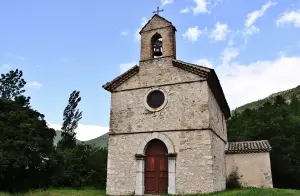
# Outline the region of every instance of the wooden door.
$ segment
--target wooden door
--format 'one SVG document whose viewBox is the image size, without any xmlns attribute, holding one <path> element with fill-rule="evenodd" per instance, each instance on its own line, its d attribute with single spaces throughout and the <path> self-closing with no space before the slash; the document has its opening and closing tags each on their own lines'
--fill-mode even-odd
<svg viewBox="0 0 300 196">
<path fill-rule="evenodd" d="M 168 190 L 168 164 L 167 149 L 165 145 L 162 141 L 158 140 L 154 140 L 150 141 L 148 145 L 146 150 L 145 169 L 145 194 L 167 194 Z"/>
</svg>

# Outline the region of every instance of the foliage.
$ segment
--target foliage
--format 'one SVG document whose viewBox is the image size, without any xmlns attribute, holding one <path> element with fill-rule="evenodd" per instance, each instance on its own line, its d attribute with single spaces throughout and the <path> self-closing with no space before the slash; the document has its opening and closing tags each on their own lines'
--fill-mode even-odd
<svg viewBox="0 0 300 196">
<path fill-rule="evenodd" d="M 68 187 L 79 188 L 87 186 L 91 186 L 99 188 L 104 188 L 106 184 L 106 170 L 107 154 L 107 150 L 95 147 L 90 145 L 84 144 L 76 144 L 73 148 L 65 149 L 57 149 L 57 156 L 58 164 L 56 168 L 56 174 L 52 178 L 53 186 L 57 186 Z"/>
<path fill-rule="evenodd" d="M 78 103 L 81 101 L 80 92 L 75 90 L 70 94 L 69 101 L 69 102 L 64 111 L 63 116 L 62 135 L 61 133 L 62 138 L 58 143 L 58 147 L 61 148 L 70 148 L 76 145 L 76 137 L 75 139 L 76 134 L 74 130 L 77 128 L 79 120 L 82 118 L 82 112 L 79 112 L 79 109 L 76 110 Z"/>
<path fill-rule="evenodd" d="M 55 131 L 47 127 L 47 125 L 42 114 L 29 108 L 27 104 L 22 102 L 27 99 L 22 99 L 23 101 L 13 101 L 4 99 L 0 99 L 0 180 L 0 190 L 15 191 L 23 190 L 29 188 L 33 188 L 45 186 L 50 175 L 49 168 L 51 165 L 51 159 L 53 152 L 53 139 L 55 135 Z"/>
<path fill-rule="evenodd" d="M 240 113 L 234 112 L 233 116 L 228 121 L 228 131 L 229 141 L 265 140 L 269 141 L 272 147 L 272 151 L 270 153 L 271 164 L 273 183 L 275 187 L 282 188 L 300 188 L 300 112 L 300 102 L 296 95 L 292 97 L 289 105 L 282 96 L 276 96 L 273 103 L 267 102 L 261 107 L 257 109 L 247 109 Z"/>
<path fill-rule="evenodd" d="M 226 180 L 226 189 L 237 189 L 242 187 L 240 182 L 239 181 L 240 178 L 239 178 L 237 170 L 234 171 L 230 174 Z"/>
<path fill-rule="evenodd" d="M 0 81 L 0 98 L 5 99 L 12 99 L 20 95 L 25 92 L 24 87 L 26 84 L 25 80 L 22 78 L 23 74 L 23 72 L 17 69 L 14 71 L 12 70 L 5 74 L 1 74 Z"/>
</svg>

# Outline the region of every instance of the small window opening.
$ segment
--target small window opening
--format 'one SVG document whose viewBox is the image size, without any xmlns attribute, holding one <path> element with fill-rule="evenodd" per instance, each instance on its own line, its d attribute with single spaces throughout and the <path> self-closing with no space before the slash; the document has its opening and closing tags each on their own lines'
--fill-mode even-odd
<svg viewBox="0 0 300 196">
<path fill-rule="evenodd" d="M 155 34 L 152 38 L 151 42 L 152 44 L 152 55 L 153 53 L 152 57 L 155 58 L 161 57 L 163 55 L 162 50 L 163 52 L 162 43 L 162 39 L 161 35 L 157 34 Z"/>
</svg>

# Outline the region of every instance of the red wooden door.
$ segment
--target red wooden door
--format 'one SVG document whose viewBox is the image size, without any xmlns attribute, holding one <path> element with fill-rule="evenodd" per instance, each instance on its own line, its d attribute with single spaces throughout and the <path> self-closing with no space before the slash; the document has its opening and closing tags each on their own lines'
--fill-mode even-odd
<svg viewBox="0 0 300 196">
<path fill-rule="evenodd" d="M 159 140 L 154 140 L 150 141 L 146 150 L 145 169 L 145 194 L 167 194 L 168 186 L 168 166 L 167 149 L 164 143 Z"/>
</svg>

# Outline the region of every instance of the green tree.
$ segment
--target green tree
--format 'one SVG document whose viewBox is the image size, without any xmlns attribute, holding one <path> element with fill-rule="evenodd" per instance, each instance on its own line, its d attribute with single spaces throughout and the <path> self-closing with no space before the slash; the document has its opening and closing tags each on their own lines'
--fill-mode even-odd
<svg viewBox="0 0 300 196">
<path fill-rule="evenodd" d="M 27 107 L 25 107 L 14 101 L 4 99 L 0 99 L 0 177 L 0 190 L 11 191 L 20 191 L 28 189 L 47 186 L 50 176 L 49 169 L 51 165 L 52 156 L 54 148 L 53 143 L 53 139 L 55 135 L 55 131 L 47 127 L 47 125 L 43 115 L 38 112 Z"/>
<path fill-rule="evenodd" d="M 258 140 L 268 140 L 272 147 L 270 154 L 273 182 L 275 187 L 284 188 L 300 188 L 300 120 L 300 101 L 296 96 L 292 97 L 291 103 L 289 105 L 281 96 L 277 96 L 272 103 L 268 102 L 261 107 L 256 109 L 247 109 L 240 113 L 236 113 L 228 121 L 228 133 L 229 141 Z"/>
<path fill-rule="evenodd" d="M 61 134 L 62 138 L 58 143 L 58 147 L 63 149 L 66 148 L 71 148 L 75 146 L 76 144 L 76 137 L 75 139 L 76 134 L 75 130 L 78 126 L 79 121 L 82 117 L 82 111 L 80 111 L 76 108 L 81 100 L 80 93 L 79 91 L 74 90 L 70 95 L 68 104 L 65 109 L 63 115 L 63 119 L 62 132 Z"/>
<path fill-rule="evenodd" d="M 25 80 L 21 77 L 23 77 L 23 72 L 20 70 L 16 69 L 15 71 L 12 70 L 5 74 L 1 74 L 0 81 L 0 98 L 7 99 L 12 99 L 20 95 L 25 92 L 24 87 L 26 84 Z"/>
</svg>

